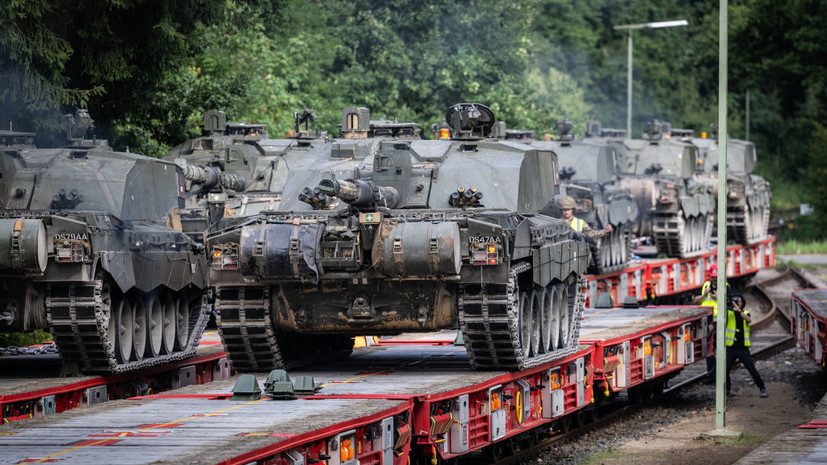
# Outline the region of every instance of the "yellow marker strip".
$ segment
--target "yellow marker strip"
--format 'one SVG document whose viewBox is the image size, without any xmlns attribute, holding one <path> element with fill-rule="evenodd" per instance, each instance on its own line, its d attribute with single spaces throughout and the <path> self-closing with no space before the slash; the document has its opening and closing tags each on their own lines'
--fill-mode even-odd
<svg viewBox="0 0 827 465">
<path fill-rule="evenodd" d="M 335 384 L 345 384 L 350 383 L 362 378 L 375 375 L 392 373 L 397 369 L 407 366 L 410 366 L 420 364 L 427 364 L 428 362 L 427 358 L 423 360 L 418 360 L 411 362 L 401 364 L 387 369 L 370 372 L 360 375 L 354 377 L 343 381 L 337 381 L 330 383 L 326 384 L 322 384 L 321 387 L 326 387 Z M 462 350 L 466 350 L 464 349 L 457 349 L 456 351 Z"/>
<path fill-rule="evenodd" d="M 259 399 L 254 401 L 253 401 L 225 409 L 223 409 L 204 415 L 195 415 L 165 423 L 152 426 L 138 430 L 140 432 L 147 431 L 155 428 L 164 427 L 184 422 L 193 419 L 207 416 L 207 417 L 257 403 L 266 399 Z M 40 463 L 55 457 L 61 455 L 77 450 L 92 446 L 95 446 L 111 440 L 113 438 L 108 438 L 55 453 L 30 462 L 28 463 Z M 118 436 L 124 436 L 128 433 L 122 433 Z"/>
</svg>

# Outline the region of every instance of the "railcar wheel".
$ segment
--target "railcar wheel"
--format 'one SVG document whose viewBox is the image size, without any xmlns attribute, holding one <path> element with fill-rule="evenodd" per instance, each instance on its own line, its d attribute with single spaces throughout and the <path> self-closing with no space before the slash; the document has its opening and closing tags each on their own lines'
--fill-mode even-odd
<svg viewBox="0 0 827 465">
<path fill-rule="evenodd" d="M 146 306 L 143 298 L 139 296 L 131 300 L 132 314 L 133 353 L 132 360 L 142 360 L 146 349 L 147 335 L 147 315 Z"/>
<path fill-rule="evenodd" d="M 176 350 L 183 350 L 187 345 L 189 334 L 189 328 L 191 312 L 191 308 L 187 290 L 180 290 L 177 294 L 175 309 L 175 323 L 176 337 L 175 346 Z"/>
<path fill-rule="evenodd" d="M 161 298 L 163 327 L 163 353 L 168 354 L 173 353 L 176 337 L 176 305 L 175 300 L 171 292 L 164 291 Z"/>
</svg>

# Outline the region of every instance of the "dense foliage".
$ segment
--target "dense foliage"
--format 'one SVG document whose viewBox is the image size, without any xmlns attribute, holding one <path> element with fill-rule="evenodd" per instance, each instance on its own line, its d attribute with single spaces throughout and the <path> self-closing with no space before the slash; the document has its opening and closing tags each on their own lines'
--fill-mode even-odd
<svg viewBox="0 0 827 465">
<path fill-rule="evenodd" d="M 369 106 L 374 116 L 420 122 L 428 135 L 430 124 L 440 122 L 447 106 L 460 101 L 486 102 L 509 127 L 552 133 L 556 119 L 571 118 L 581 133 L 587 120 L 598 119 L 608 127 L 625 127 L 627 32 L 613 29 L 614 25 L 685 18 L 689 27 L 634 31 L 634 129 L 638 134 L 647 119 L 658 118 L 701 132 L 717 119 L 718 2 L 709 0 L 580 0 L 462 0 L 400 1 L 360 0 L 199 0 L 184 2 L 169 0 L 7 0 L 0 5 L 0 122 L 15 121 L 16 127 L 59 138 L 59 116 L 75 106 L 88 106 L 97 122 L 99 136 L 111 138 L 116 146 L 158 156 L 196 133 L 205 109 L 224 109 L 232 119 L 267 123 L 276 138 L 293 126 L 292 111 L 314 107 L 323 129 L 335 134 L 342 106 Z M 729 0 L 729 128 L 731 137 L 746 137 L 746 95 L 750 99 L 749 131 L 759 150 L 759 173 L 773 181 L 776 210 L 796 208 L 799 202 L 811 202 L 818 214 L 809 220 L 815 235 L 827 225 L 827 197 L 823 181 L 827 167 L 827 130 L 824 125 L 827 94 L 827 4 L 819 0 Z"/>
</svg>

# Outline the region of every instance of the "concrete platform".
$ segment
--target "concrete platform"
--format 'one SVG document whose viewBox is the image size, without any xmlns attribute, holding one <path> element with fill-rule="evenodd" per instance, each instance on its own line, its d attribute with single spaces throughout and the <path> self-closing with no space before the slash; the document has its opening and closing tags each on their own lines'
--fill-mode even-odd
<svg viewBox="0 0 827 465">
<path fill-rule="evenodd" d="M 760 447 L 754 450 L 740 460 L 735 464 L 742 465 L 775 464 L 794 464 L 798 465 L 819 464 L 827 464 L 827 404 L 827 395 L 819 403 L 814 411 L 810 422 L 797 428 L 776 436 Z"/>
</svg>

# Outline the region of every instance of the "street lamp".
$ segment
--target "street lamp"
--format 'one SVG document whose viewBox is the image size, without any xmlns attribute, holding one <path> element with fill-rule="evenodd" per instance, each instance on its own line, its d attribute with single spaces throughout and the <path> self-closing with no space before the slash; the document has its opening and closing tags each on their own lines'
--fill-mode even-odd
<svg viewBox="0 0 827 465">
<path fill-rule="evenodd" d="M 627 103 L 627 137 L 632 138 L 631 128 L 632 114 L 632 81 L 633 69 L 632 65 L 633 49 L 633 44 L 632 31 L 636 29 L 652 28 L 654 29 L 672 27 L 687 26 L 688 22 L 684 19 L 671 21 L 654 22 L 635 24 L 618 25 L 613 27 L 616 30 L 628 29 L 628 50 Z"/>
</svg>

